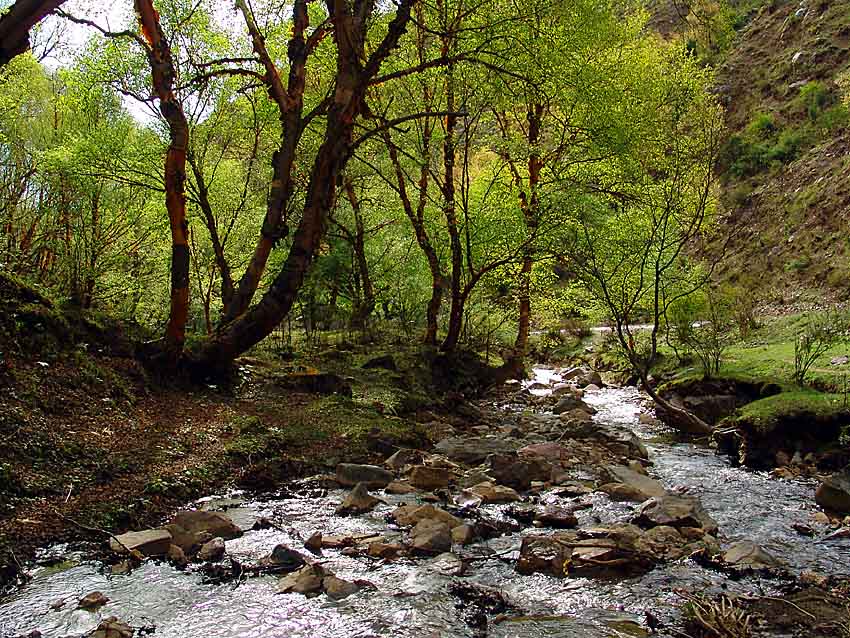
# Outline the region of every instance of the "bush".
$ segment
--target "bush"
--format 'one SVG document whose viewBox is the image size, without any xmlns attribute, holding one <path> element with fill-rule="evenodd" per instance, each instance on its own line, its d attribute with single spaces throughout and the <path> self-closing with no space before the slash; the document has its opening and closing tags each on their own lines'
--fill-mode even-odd
<svg viewBox="0 0 850 638">
<path fill-rule="evenodd" d="M 799 94 L 795 101 L 796 109 L 806 114 L 811 121 L 816 121 L 826 107 L 833 103 L 834 99 L 830 91 L 824 83 L 817 81 L 810 81 L 801 87 Z"/>
<path fill-rule="evenodd" d="M 816 314 L 809 317 L 798 334 L 795 343 L 793 379 L 800 387 L 804 386 L 806 376 L 815 361 L 834 346 L 846 340 L 849 322 L 847 313 L 828 313 L 826 314 Z"/>
</svg>

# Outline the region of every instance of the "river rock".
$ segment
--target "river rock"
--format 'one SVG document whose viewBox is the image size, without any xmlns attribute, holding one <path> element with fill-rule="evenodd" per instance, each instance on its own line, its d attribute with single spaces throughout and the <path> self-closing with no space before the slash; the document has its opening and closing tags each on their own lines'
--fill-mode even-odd
<svg viewBox="0 0 850 638">
<path fill-rule="evenodd" d="M 313 554 L 317 554 L 321 553 L 323 536 L 321 532 L 314 532 L 304 543 L 304 547 Z"/>
<path fill-rule="evenodd" d="M 747 540 L 743 540 L 734 543 L 727 548 L 722 554 L 722 558 L 724 562 L 732 565 L 757 569 L 769 568 L 773 568 L 781 566 L 781 562 L 754 542 Z"/>
<path fill-rule="evenodd" d="M 528 490 L 533 481 L 545 481 L 550 479 L 552 472 L 552 465 L 540 456 L 529 456 L 519 457 L 515 454 L 494 454 L 487 457 L 488 468 L 487 472 L 497 483 L 521 490 Z"/>
<path fill-rule="evenodd" d="M 374 541 L 369 544 L 367 552 L 369 556 L 386 560 L 392 560 L 396 558 L 405 551 L 405 547 L 397 543 L 390 543 L 379 541 Z"/>
<path fill-rule="evenodd" d="M 597 386 L 593 389 L 598 389 L 604 386 L 604 383 L 599 372 L 592 370 L 577 379 L 577 385 L 584 388 L 585 390 L 589 390 L 588 386 Z"/>
<path fill-rule="evenodd" d="M 466 565 L 462 559 L 453 553 L 447 552 L 439 555 L 429 562 L 429 566 L 436 571 L 447 576 L 460 576 L 464 574 L 466 570 Z"/>
<path fill-rule="evenodd" d="M 107 604 L 111 600 L 99 591 L 94 591 L 84 596 L 78 603 L 78 609 L 83 609 L 89 611 L 94 611 Z"/>
<path fill-rule="evenodd" d="M 423 520 L 432 520 L 444 522 L 452 529 L 456 527 L 465 524 L 463 520 L 441 509 L 429 504 L 419 506 L 419 505 L 412 504 L 400 506 L 390 515 L 400 526 L 414 526 Z"/>
<path fill-rule="evenodd" d="M 336 467 L 336 479 L 343 487 L 354 487 L 359 483 L 363 483 L 367 489 L 381 489 L 386 487 L 394 478 L 392 473 L 385 469 L 372 465 L 365 465 L 341 463 Z"/>
<path fill-rule="evenodd" d="M 179 512 L 166 528 L 172 533 L 173 543 L 181 547 L 185 552 L 189 553 L 194 545 L 205 533 L 210 536 L 202 542 L 218 536 L 228 541 L 242 536 L 243 532 L 231 519 L 221 512 L 199 510 Z"/>
<path fill-rule="evenodd" d="M 435 449 L 453 461 L 472 465 L 476 465 L 482 462 L 491 454 L 507 453 L 514 452 L 518 446 L 514 441 L 506 440 L 500 438 L 486 437 L 460 438 L 455 437 L 442 440 L 436 444 Z"/>
<path fill-rule="evenodd" d="M 117 617 L 112 616 L 103 620 L 93 632 L 88 634 L 88 638 L 132 638 L 134 634 L 134 630 L 130 626 L 123 622 L 118 620 Z"/>
<path fill-rule="evenodd" d="M 572 422 L 565 425 L 565 435 L 575 439 L 588 439 L 598 441 L 614 453 L 627 457 L 644 459 L 648 458 L 648 452 L 643 444 L 633 432 L 614 426 L 591 422 L 578 423 Z"/>
<path fill-rule="evenodd" d="M 467 545 L 473 542 L 475 538 L 475 531 L 473 527 L 467 524 L 465 524 L 455 527 L 451 531 L 453 543 L 461 545 Z"/>
<path fill-rule="evenodd" d="M 297 571 L 293 572 L 282 578 L 278 582 L 277 588 L 280 593 L 299 593 L 305 595 L 314 595 L 321 591 L 323 580 L 326 574 L 324 570 L 321 566 L 313 565 L 306 565 Z"/>
<path fill-rule="evenodd" d="M 444 522 L 430 519 L 426 519 L 421 521 L 416 525 L 411 533 L 412 546 L 414 551 L 418 553 L 433 554 L 437 554 L 449 551 L 451 549 L 452 541 L 451 528 Z"/>
<path fill-rule="evenodd" d="M 556 415 L 560 415 L 575 409 L 582 409 L 589 413 L 591 409 L 583 400 L 571 394 L 561 396 L 552 409 L 552 413 Z M 585 408 L 589 408 L 586 411 Z"/>
<path fill-rule="evenodd" d="M 422 490 L 431 491 L 448 487 L 450 476 L 448 469 L 423 466 L 416 466 L 411 472 L 409 476 L 409 481 L 412 486 Z"/>
<path fill-rule="evenodd" d="M 494 484 L 490 482 L 482 482 L 465 491 L 480 499 L 482 504 L 494 504 L 515 502 L 521 500 L 520 496 L 514 489 L 504 486 Z"/>
<path fill-rule="evenodd" d="M 332 574 L 324 577 L 322 581 L 322 587 L 328 597 L 334 600 L 341 600 L 359 591 L 360 587 L 355 583 L 341 579 Z"/>
<path fill-rule="evenodd" d="M 634 521 L 638 525 L 648 528 L 663 525 L 679 528 L 701 528 L 712 535 L 718 531 L 718 525 L 708 514 L 697 499 L 690 497 L 667 494 L 660 497 L 655 497 L 642 504 Z"/>
<path fill-rule="evenodd" d="M 385 465 L 392 470 L 397 471 L 401 470 L 406 466 L 422 462 L 423 455 L 420 451 L 404 448 L 397 451 L 384 462 Z"/>
<path fill-rule="evenodd" d="M 403 481 L 392 481 L 385 489 L 386 493 L 393 495 L 406 495 L 416 493 L 418 490 L 407 482 Z"/>
<path fill-rule="evenodd" d="M 561 422 L 569 425 L 593 422 L 592 414 L 581 408 L 576 408 L 562 413 L 558 416 Z"/>
<path fill-rule="evenodd" d="M 371 511 L 378 504 L 384 502 L 368 493 L 365 483 L 358 483 L 349 493 L 345 498 L 341 504 L 336 510 L 336 514 L 340 516 L 357 515 Z"/>
<path fill-rule="evenodd" d="M 850 513 L 850 471 L 844 471 L 826 477 L 816 490 L 815 499 L 818 505 L 829 511 L 843 514 Z"/>
<path fill-rule="evenodd" d="M 182 548 L 176 545 L 171 544 L 168 550 L 167 555 L 168 560 L 175 566 L 179 568 L 185 567 L 189 564 L 189 560 Z"/>
<path fill-rule="evenodd" d="M 609 465 L 604 468 L 603 475 L 609 484 L 601 486 L 600 490 L 609 494 L 613 500 L 625 500 L 641 502 L 653 497 L 662 497 L 667 493 L 662 484 L 658 481 L 624 466 Z"/>
<path fill-rule="evenodd" d="M 536 514 L 534 518 L 535 525 L 543 527 L 549 527 L 559 529 L 575 528 L 578 524 L 577 518 L 573 510 L 563 507 L 551 505 L 545 508 L 542 512 Z"/>
<path fill-rule="evenodd" d="M 265 558 L 262 562 L 267 565 L 276 568 L 275 571 L 281 571 L 292 572 L 304 566 L 306 561 L 303 555 L 283 544 L 278 544 L 273 549 L 269 557 Z M 319 533 L 319 545 L 318 549 L 321 549 L 321 536 Z M 315 533 L 310 539 L 314 539 Z"/>
<path fill-rule="evenodd" d="M 519 449 L 519 454 L 524 457 L 539 457 L 551 462 L 565 461 L 571 457 L 570 451 L 563 445 L 553 442 L 546 442 L 542 443 L 532 444 Z"/>
<path fill-rule="evenodd" d="M 225 542 L 222 538 L 217 537 L 203 544 L 197 555 L 197 558 L 202 561 L 210 561 L 212 562 L 220 560 L 224 557 L 226 550 Z"/>
<path fill-rule="evenodd" d="M 536 573 L 544 573 L 559 577 L 565 576 L 566 568 L 572 553 L 572 544 L 576 541 L 576 537 L 573 533 L 568 535 L 557 534 L 550 536 L 527 536 L 522 539 L 519 559 L 516 564 L 516 572 L 525 575 Z"/>
<path fill-rule="evenodd" d="M 166 529 L 152 529 L 122 534 L 110 539 L 109 544 L 112 551 L 116 553 L 123 553 L 137 551 L 144 556 L 161 556 L 167 554 L 172 542 L 172 534 Z"/>
</svg>

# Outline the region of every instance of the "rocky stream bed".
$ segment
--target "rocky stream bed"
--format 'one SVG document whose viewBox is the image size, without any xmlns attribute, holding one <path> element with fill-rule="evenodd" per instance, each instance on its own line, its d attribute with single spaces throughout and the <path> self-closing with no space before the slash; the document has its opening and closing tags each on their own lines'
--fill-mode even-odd
<svg viewBox="0 0 850 638">
<path fill-rule="evenodd" d="M 262 498 L 238 493 L 204 499 L 173 519 L 167 528 L 111 540 L 115 558 L 104 561 L 79 548 L 49 547 L 29 569 L 30 581 L 0 604 L 0 636 L 125 638 L 150 634 L 161 638 L 368 637 L 559 637 L 682 636 L 681 612 L 687 595 L 778 598 L 791 582 L 823 583 L 825 577 L 850 577 L 850 539 L 834 530 L 814 502 L 815 481 L 787 480 L 737 469 L 707 447 L 677 441 L 654 418 L 644 397 L 634 388 L 599 388 L 598 379 L 538 369 L 534 383 L 511 387 L 477 406 L 477 425 L 463 430 L 446 427 L 443 439 L 430 451 L 401 450 L 381 468 L 341 464 L 335 475 L 314 477 Z M 755 626 L 758 635 L 807 635 Z"/>
</svg>

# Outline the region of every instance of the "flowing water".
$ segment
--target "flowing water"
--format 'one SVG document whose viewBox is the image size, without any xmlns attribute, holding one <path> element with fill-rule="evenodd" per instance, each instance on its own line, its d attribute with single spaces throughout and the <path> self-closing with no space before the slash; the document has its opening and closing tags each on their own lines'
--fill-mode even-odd
<svg viewBox="0 0 850 638">
<path fill-rule="evenodd" d="M 249 638 L 462 637 L 479 635 L 464 621 L 462 603 L 451 593 L 450 584 L 461 581 L 498 589 L 522 610 L 503 622 L 491 623 L 487 635 L 497 638 L 593 638 L 647 635 L 642 627 L 647 611 L 666 621 L 675 616 L 682 601 L 677 590 L 769 593 L 772 583 L 755 579 L 734 580 L 687 560 L 662 566 L 642 576 L 617 580 L 577 578 L 557 579 L 542 575 L 519 576 L 511 564 L 522 538 L 519 532 L 464 548 L 465 557 L 495 551 L 499 556 L 472 561 L 466 576 L 445 576 L 432 559 L 401 560 L 391 563 L 344 556 L 339 551 L 325 550 L 321 561 L 340 578 L 369 580 L 375 586 L 336 603 L 323 595 L 314 598 L 276 593 L 276 577 L 266 576 L 224 584 L 208 583 L 198 571 L 181 572 L 164 562 L 148 561 L 127 575 L 110 575 L 109 568 L 53 546 L 46 553 L 68 559 L 50 567 L 33 567 L 31 583 L 0 604 L 0 638 L 23 636 L 36 629 L 46 638 L 77 638 L 92 630 L 103 617 L 116 616 L 137 628 L 156 628 L 152 635 L 162 638 Z M 645 440 L 654 464 L 650 472 L 669 489 L 696 495 L 720 525 L 722 542 L 751 539 L 788 564 L 791 570 L 850 576 L 850 541 L 843 539 L 807 538 L 794 531 L 793 524 L 813 525 L 815 483 L 804 480 L 780 480 L 734 468 L 707 448 L 674 442 L 667 431 L 638 422 L 645 401 L 635 389 L 594 390 L 585 397 L 598 411 L 595 420 L 632 429 Z M 297 549 L 316 530 L 328 535 L 401 534 L 388 526 L 384 516 L 402 502 L 412 502 L 411 497 L 383 496 L 388 502 L 365 516 L 341 518 L 332 513 L 344 494 L 336 490 L 321 496 L 258 501 L 239 496 L 206 499 L 198 505 L 211 508 L 227 507 L 227 512 L 242 529 L 250 529 L 257 518 L 269 517 L 281 528 L 252 531 L 226 544 L 229 555 L 244 563 L 256 562 L 280 542 Z M 627 520 L 633 508 L 593 495 L 594 508 L 579 513 L 580 522 Z M 75 609 L 77 600 L 91 591 L 102 591 L 111 601 L 96 613 Z M 560 501 L 554 492 L 542 496 L 543 503 Z M 538 379 L 557 380 L 556 376 L 540 371 Z M 50 606 L 63 598 L 67 604 L 57 611 Z M 499 507 L 491 506 L 493 516 L 500 516 Z M 550 533 L 545 530 L 525 530 L 529 533 Z"/>
</svg>

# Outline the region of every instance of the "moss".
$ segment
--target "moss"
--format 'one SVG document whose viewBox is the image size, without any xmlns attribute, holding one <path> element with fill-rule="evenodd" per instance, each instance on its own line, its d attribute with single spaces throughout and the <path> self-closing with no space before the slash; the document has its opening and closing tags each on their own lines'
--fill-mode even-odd
<svg viewBox="0 0 850 638">
<path fill-rule="evenodd" d="M 850 418 L 850 407 L 848 407 L 847 398 L 842 394 L 821 393 L 813 390 L 797 390 L 785 392 L 750 403 L 739 410 L 737 414 L 723 421 L 722 426 L 730 425 L 762 435 L 772 432 L 782 423 L 793 422 L 804 422 L 808 428 L 820 423 L 832 423 L 836 421 Z"/>
</svg>

